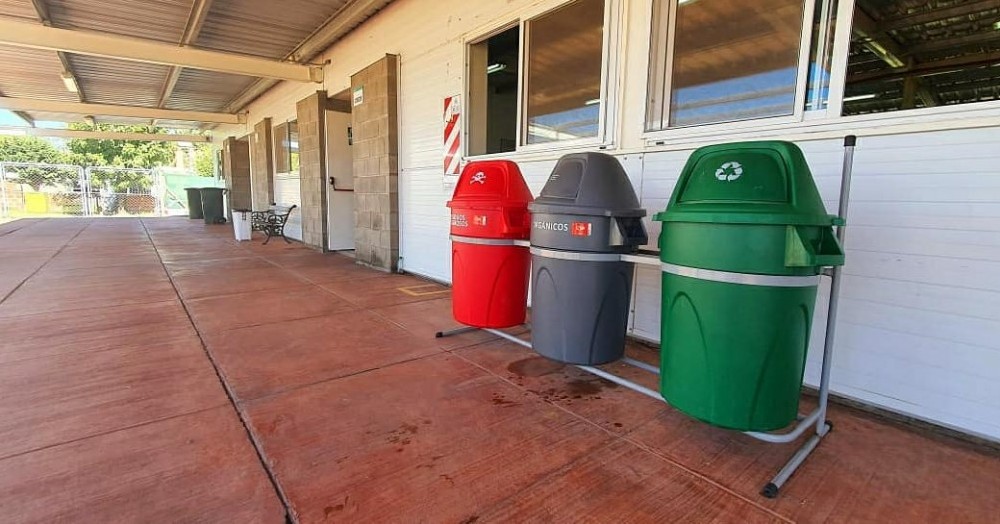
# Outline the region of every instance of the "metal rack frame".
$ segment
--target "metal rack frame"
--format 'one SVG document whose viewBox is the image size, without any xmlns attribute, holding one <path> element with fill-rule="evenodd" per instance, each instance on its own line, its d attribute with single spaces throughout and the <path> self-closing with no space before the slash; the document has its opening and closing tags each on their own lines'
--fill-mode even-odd
<svg viewBox="0 0 1000 524">
<path fill-rule="evenodd" d="M 746 431 L 741 433 L 763 442 L 779 444 L 794 442 L 812 428 L 814 432 L 795 452 L 784 465 L 759 492 L 768 499 L 777 497 L 781 489 L 832 429 L 833 425 L 827 418 L 831 369 L 841 282 L 842 266 L 835 266 L 822 272 L 831 279 L 831 284 L 817 407 L 808 414 L 798 416 L 796 424 L 791 430 L 779 433 Z M 857 137 L 851 135 L 844 138 L 844 154 L 838 213 L 842 223 L 837 228 L 837 238 L 843 247 L 845 240 L 845 226 L 848 210 L 854 151 Z M 659 392 L 593 366 L 575 365 L 580 369 L 652 398 L 666 402 Z M 481 330 L 528 348 L 532 348 L 531 342 L 496 329 L 466 326 L 436 333 L 437 338 L 455 335 L 476 330 Z M 659 258 L 651 255 L 621 255 L 621 260 L 638 264 L 657 266 L 661 264 Z M 661 372 L 657 367 L 625 356 L 620 362 L 657 375 Z M 529 246 L 528 241 L 515 241 L 516 245 Z"/>
</svg>

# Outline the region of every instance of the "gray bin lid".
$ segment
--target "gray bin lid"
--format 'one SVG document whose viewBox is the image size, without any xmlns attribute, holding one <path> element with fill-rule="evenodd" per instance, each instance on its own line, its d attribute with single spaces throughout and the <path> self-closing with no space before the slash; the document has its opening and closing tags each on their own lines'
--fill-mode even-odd
<svg viewBox="0 0 1000 524">
<path fill-rule="evenodd" d="M 527 206 L 532 213 L 566 214 L 592 216 L 619 217 L 643 217 L 647 213 L 640 206 L 635 192 L 621 164 L 613 156 L 596 152 L 566 154 L 557 163 L 541 192 L 540 196 Z"/>
</svg>

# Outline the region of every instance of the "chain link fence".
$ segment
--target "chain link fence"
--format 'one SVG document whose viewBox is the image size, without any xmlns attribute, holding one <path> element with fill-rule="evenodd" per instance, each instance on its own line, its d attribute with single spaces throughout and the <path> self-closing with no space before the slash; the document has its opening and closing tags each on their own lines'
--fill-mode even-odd
<svg viewBox="0 0 1000 524">
<path fill-rule="evenodd" d="M 8 218 L 52 216 L 157 216 L 186 213 L 168 187 L 164 174 L 156 170 L 107 166 L 83 167 L 79 166 L 12 162 L 0 162 L 0 217 Z"/>
</svg>

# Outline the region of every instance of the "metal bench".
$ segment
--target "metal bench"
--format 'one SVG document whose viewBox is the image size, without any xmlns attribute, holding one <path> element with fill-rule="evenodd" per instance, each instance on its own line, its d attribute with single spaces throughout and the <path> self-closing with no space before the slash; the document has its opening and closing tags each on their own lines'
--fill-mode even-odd
<svg viewBox="0 0 1000 524">
<path fill-rule="evenodd" d="M 267 211 L 253 212 L 251 216 L 251 226 L 252 230 L 261 231 L 266 234 L 266 238 L 263 244 L 266 245 L 272 237 L 279 236 L 287 243 L 291 243 L 284 233 L 284 228 L 290 214 L 298 205 L 284 206 L 273 204 Z"/>
</svg>

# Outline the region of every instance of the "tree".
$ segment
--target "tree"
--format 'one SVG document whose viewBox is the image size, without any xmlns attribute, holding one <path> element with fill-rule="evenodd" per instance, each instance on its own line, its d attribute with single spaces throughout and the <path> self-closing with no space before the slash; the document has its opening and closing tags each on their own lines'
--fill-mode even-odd
<svg viewBox="0 0 1000 524">
<path fill-rule="evenodd" d="M 70 139 L 67 144 L 70 152 L 70 161 L 75 164 L 84 166 L 101 165 L 137 168 L 151 168 L 169 164 L 174 160 L 177 145 L 171 142 L 133 141 L 90 139 Z M 163 129 L 150 126 L 106 124 L 97 124 L 93 126 L 88 124 L 72 123 L 68 128 L 76 130 L 90 130 L 132 133 L 162 133 Z"/>
<path fill-rule="evenodd" d="M 194 166 L 195 170 L 199 176 L 208 177 L 215 177 L 216 151 L 210 144 L 200 143 L 195 145 L 195 157 Z"/>
<path fill-rule="evenodd" d="M 30 136 L 0 136 L 0 161 L 7 162 L 53 164 L 60 164 L 67 163 L 66 154 L 57 148 L 50 142 L 42 138 Z M 8 177 L 30 186 L 37 191 L 44 186 L 75 186 L 79 179 L 79 172 L 75 169 L 53 166 L 14 166 L 7 166 L 5 170 Z"/>
</svg>

